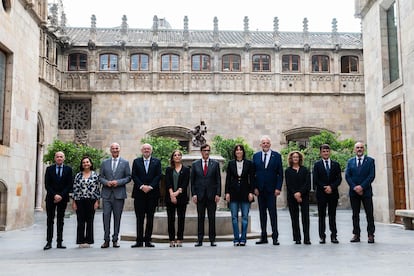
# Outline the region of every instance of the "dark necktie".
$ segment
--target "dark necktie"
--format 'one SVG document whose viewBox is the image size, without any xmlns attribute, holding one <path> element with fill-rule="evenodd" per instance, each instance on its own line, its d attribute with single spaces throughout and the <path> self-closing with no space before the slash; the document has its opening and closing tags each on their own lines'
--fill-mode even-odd
<svg viewBox="0 0 414 276">
<path fill-rule="evenodd" d="M 266 165 L 267 153 L 264 153 L 264 159 L 263 160 L 264 166 L 266 169 Z"/>
<path fill-rule="evenodd" d="M 361 158 L 358 158 L 357 168 L 359 172 L 361 169 L 361 164 L 362 166 Z"/>
<path fill-rule="evenodd" d="M 203 174 L 205 176 L 206 176 L 208 167 L 207 165 L 207 161 L 204 161 Z"/>
<path fill-rule="evenodd" d="M 328 160 L 325 160 L 325 167 L 327 175 L 329 176 L 330 171 L 329 164 Z"/>
<path fill-rule="evenodd" d="M 62 166 L 58 166 L 58 169 L 57 174 L 58 178 L 61 178 L 61 174 Z"/>
</svg>

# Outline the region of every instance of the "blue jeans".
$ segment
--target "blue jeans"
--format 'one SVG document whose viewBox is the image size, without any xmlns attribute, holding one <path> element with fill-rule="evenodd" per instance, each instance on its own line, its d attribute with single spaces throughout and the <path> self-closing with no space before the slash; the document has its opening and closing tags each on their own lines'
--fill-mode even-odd
<svg viewBox="0 0 414 276">
<path fill-rule="evenodd" d="M 237 202 L 231 201 L 229 205 L 231 212 L 234 237 L 234 241 L 232 241 L 236 243 L 239 242 L 246 242 L 247 238 L 248 216 L 250 207 L 250 203 L 248 202 Z M 242 218 L 241 231 L 241 235 L 240 235 L 238 219 L 238 211 L 241 210 Z"/>
</svg>

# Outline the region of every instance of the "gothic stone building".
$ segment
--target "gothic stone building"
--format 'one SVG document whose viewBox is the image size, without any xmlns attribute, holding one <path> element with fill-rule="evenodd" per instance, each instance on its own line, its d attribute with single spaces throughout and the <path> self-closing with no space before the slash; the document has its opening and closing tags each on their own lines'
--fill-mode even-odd
<svg viewBox="0 0 414 276">
<path fill-rule="evenodd" d="M 369 146 L 369 154 L 376 158 L 376 171 L 374 208 L 376 217 L 379 221 L 390 222 L 400 222 L 400 218 L 395 216 L 395 209 L 414 209 L 414 135 L 414 96 L 413 92 L 414 82 L 414 57 L 414 8 L 412 0 L 355 0 L 358 15 L 362 18 L 364 51 L 367 134 L 367 142 Z"/>
<path fill-rule="evenodd" d="M 338 33 L 336 19 L 332 23 L 332 32 L 324 33 L 309 32 L 306 18 L 302 32 L 279 32 L 278 19 L 274 18 L 273 31 L 250 31 L 247 16 L 240 31 L 220 31 L 217 17 L 212 21 L 212 30 L 192 30 L 186 16 L 183 21 L 183 29 L 171 29 L 166 22 L 155 17 L 151 29 L 129 28 L 126 16 L 122 20 L 121 26 L 116 28 L 97 28 L 94 15 L 88 28 L 65 26 L 65 16 L 58 16 L 57 6 L 52 4 L 47 22 L 33 20 L 19 21 L 12 12 L 0 11 L 0 20 L 6 17 L 14 23 L 15 28 L 33 28 L 31 34 L 10 35 L 11 28 L 0 27 L 0 33 L 9 32 L 9 36 L 0 35 L 0 49 L 5 67 L 0 65 L 0 75 L 16 83 L 5 88 L 0 85 L 2 95 L 14 94 L 13 101 L 1 103 L 12 112 L 2 118 L 3 137 L 0 154 L 1 212 L 6 217 L 1 222 L 9 229 L 30 225 L 33 219 L 33 208 L 41 209 L 44 196 L 43 179 L 44 166 L 42 160 L 46 146 L 56 138 L 81 142 L 106 150 L 112 141 L 120 142 L 122 156 L 131 161 L 139 154 L 140 139 L 148 135 L 158 135 L 176 138 L 191 149 L 189 131 L 202 120 L 208 126 L 207 142 L 217 135 L 227 138 L 243 137 L 253 148 L 258 149 L 260 137 L 265 134 L 271 136 L 273 149 L 279 150 L 290 141 L 297 141 L 306 146 L 309 136 L 325 130 L 341 134 L 341 138 L 353 138 L 364 141 L 366 136 L 365 121 L 364 75 L 361 33 Z M 46 1 L 15 1 L 12 7 L 28 17 L 33 16 L 31 10 L 24 10 L 25 2 L 44 4 Z M 347 203 L 346 183 L 343 183 L 343 204 Z M 279 207 L 286 203 L 279 199 Z"/>
</svg>

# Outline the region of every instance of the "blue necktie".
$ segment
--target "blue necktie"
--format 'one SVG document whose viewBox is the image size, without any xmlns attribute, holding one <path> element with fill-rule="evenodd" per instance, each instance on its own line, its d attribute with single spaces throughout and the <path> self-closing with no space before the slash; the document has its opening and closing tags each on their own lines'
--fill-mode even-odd
<svg viewBox="0 0 414 276">
<path fill-rule="evenodd" d="M 61 174 L 62 166 L 61 166 L 56 167 L 58 168 L 57 173 L 58 178 L 61 178 Z"/>
</svg>

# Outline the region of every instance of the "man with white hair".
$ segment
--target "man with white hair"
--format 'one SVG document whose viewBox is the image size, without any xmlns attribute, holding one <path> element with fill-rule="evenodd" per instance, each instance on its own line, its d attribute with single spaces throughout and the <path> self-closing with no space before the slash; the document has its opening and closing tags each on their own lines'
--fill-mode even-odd
<svg viewBox="0 0 414 276">
<path fill-rule="evenodd" d="M 159 159 L 152 157 L 152 146 L 149 144 L 143 144 L 141 148 L 142 157 L 136 158 L 133 162 L 131 175 L 134 185 L 132 195 L 134 199 L 134 208 L 137 222 L 136 229 L 136 243 L 130 247 L 132 248 L 141 247 L 154 247 L 154 245 L 151 241 L 153 226 L 154 215 L 160 194 L 159 186 L 161 177 L 161 163 Z M 144 231 L 144 222 L 146 216 L 145 234 Z"/>
<path fill-rule="evenodd" d="M 253 158 L 253 162 L 255 169 L 255 175 L 254 192 L 258 199 L 258 203 L 260 216 L 261 234 L 261 239 L 255 243 L 258 244 L 264 244 L 268 243 L 267 236 L 267 210 L 269 214 L 272 230 L 272 235 L 273 245 L 279 245 L 278 236 L 277 216 L 276 197 L 280 195 L 283 179 L 283 169 L 281 155 L 277 152 L 270 149 L 271 145 L 271 139 L 267 136 L 262 136 L 260 144 L 262 150 L 254 154 Z"/>
</svg>

